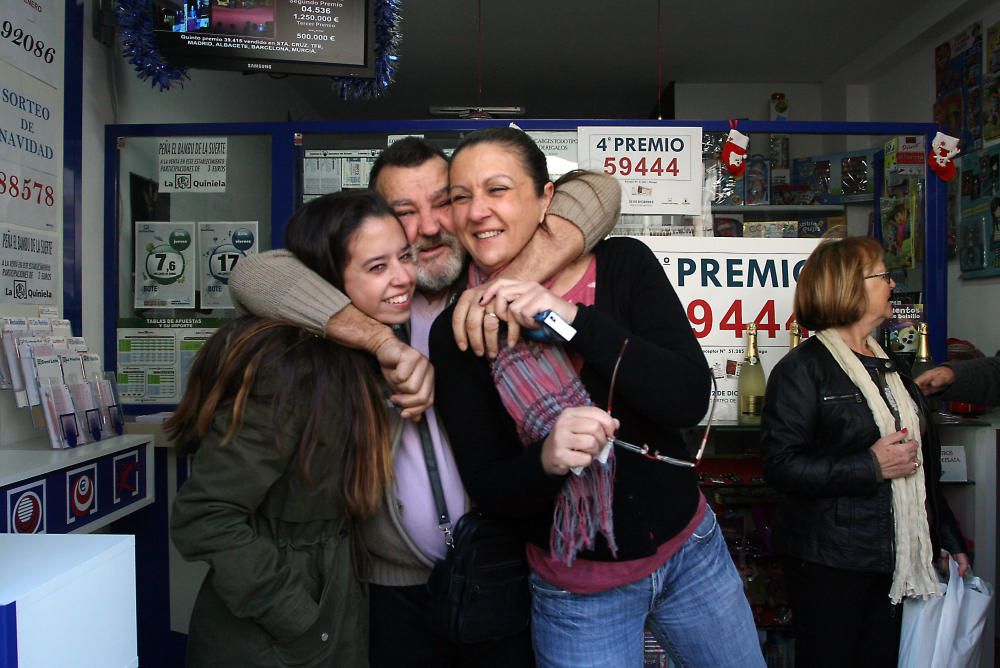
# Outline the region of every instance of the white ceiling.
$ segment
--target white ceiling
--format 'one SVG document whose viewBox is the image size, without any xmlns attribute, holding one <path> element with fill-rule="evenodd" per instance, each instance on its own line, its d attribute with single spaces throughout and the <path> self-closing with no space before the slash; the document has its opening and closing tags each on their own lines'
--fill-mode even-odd
<svg viewBox="0 0 1000 668">
<path fill-rule="evenodd" d="M 397 79 L 380 101 L 342 103 L 326 81 L 297 76 L 295 86 L 333 116 L 384 118 L 426 118 L 428 106 L 524 106 L 528 117 L 647 117 L 655 107 L 659 81 L 686 83 L 821 83 L 838 77 L 854 84 L 877 74 L 878 68 L 929 35 L 937 26 L 982 9 L 981 0 L 766 0 L 755 2 L 744 0 L 684 0 L 403 0 L 402 41 Z M 659 36 L 662 72 L 657 67 L 657 6 L 661 12 Z M 480 51 L 476 17 L 480 6 L 482 30 Z"/>
</svg>

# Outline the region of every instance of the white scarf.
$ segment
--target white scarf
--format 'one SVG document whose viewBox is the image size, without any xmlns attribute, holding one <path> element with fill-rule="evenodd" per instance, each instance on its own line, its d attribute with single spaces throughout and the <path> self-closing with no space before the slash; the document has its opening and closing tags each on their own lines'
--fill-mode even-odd
<svg viewBox="0 0 1000 668">
<path fill-rule="evenodd" d="M 933 555 L 925 503 L 926 491 L 924 475 L 917 468 L 916 474 L 891 479 L 896 551 L 894 572 L 889 595 L 893 603 L 899 603 L 903 597 L 924 598 L 939 594 L 938 580 L 933 569 Z M 836 331 L 829 329 L 817 332 L 816 336 L 830 352 L 840 367 L 860 390 L 865 399 L 882 436 L 897 432 L 893 416 L 874 381 L 861 362 Z M 901 425 L 917 443 L 917 463 L 922 464 L 921 434 L 916 404 L 905 388 L 897 372 L 893 371 L 884 374 L 888 389 L 897 405 Z M 887 359 L 887 355 L 870 335 L 866 342 L 877 357 Z"/>
</svg>

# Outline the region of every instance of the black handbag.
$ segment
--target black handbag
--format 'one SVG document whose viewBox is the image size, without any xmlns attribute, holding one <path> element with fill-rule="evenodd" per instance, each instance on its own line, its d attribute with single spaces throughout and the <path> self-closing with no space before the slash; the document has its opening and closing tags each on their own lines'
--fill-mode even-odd
<svg viewBox="0 0 1000 668">
<path fill-rule="evenodd" d="M 507 638 L 525 630 L 530 624 L 530 592 L 528 583 L 529 569 L 526 557 L 524 540 L 511 525 L 473 510 L 462 516 L 452 529 L 425 419 L 418 424 L 439 525 L 446 536 L 447 555 L 436 562 L 428 582 L 430 601 L 428 617 L 432 629 L 453 643 L 473 643 Z"/>
<path fill-rule="evenodd" d="M 441 635 L 456 643 L 472 643 L 507 638 L 529 627 L 531 602 L 528 582 L 529 570 L 525 555 L 525 544 L 509 526 L 473 510 L 463 516 L 455 526 L 446 557 L 436 562 L 429 581 L 431 606 L 430 613 L 431 626 Z"/>
</svg>

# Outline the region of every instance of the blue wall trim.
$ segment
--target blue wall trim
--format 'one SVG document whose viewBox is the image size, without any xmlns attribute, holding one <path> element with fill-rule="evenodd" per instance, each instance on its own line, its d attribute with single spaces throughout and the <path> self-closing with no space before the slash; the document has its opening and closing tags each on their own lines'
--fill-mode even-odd
<svg viewBox="0 0 1000 668">
<path fill-rule="evenodd" d="M 116 145 L 119 138 L 182 135 L 267 135 L 271 136 L 272 176 L 272 247 L 283 247 L 284 228 L 295 207 L 299 184 L 302 147 L 295 144 L 296 134 L 312 134 L 469 132 L 487 127 L 508 125 L 510 120 L 431 119 L 425 120 L 320 121 L 276 123 L 210 123 L 110 125 L 106 127 L 105 194 L 105 265 L 113 274 L 105 279 L 105 366 L 112 369 L 116 364 L 116 331 L 119 300 L 117 274 L 119 264 L 117 240 L 118 208 L 118 158 Z M 930 329 L 932 355 L 939 362 L 944 361 L 946 346 L 947 271 L 945 242 L 946 230 L 946 184 L 929 175 L 926 190 L 924 281 L 925 313 Z M 746 133 L 811 134 L 890 136 L 904 134 L 925 136 L 929 145 L 938 128 L 932 123 L 767 121 L 740 120 L 739 129 Z M 525 130 L 573 131 L 579 126 L 646 127 L 680 127 L 699 126 L 709 132 L 728 132 L 730 121 L 622 119 L 514 119 Z M 125 406 L 129 414 L 164 410 L 169 405 Z M 880 193 L 884 188 L 880 172 L 874 176 Z M 879 237 L 881 231 L 876 224 L 874 234 Z M 876 197 L 872 206 L 877 210 L 879 201 Z"/>
<path fill-rule="evenodd" d="M 0 607 L 0 668 L 17 668 L 18 663 L 16 608 L 16 601 Z"/>
<path fill-rule="evenodd" d="M 83 2 L 79 0 L 67 0 L 65 10 L 64 99 L 63 160 L 63 316 L 71 321 L 73 334 L 82 337 L 82 174 L 82 150 L 83 36 L 84 14 Z"/>
</svg>

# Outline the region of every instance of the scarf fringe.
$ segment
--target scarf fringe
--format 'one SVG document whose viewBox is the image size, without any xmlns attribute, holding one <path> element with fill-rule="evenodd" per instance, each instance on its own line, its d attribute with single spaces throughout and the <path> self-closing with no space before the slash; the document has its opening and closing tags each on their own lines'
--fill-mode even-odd
<svg viewBox="0 0 1000 668">
<path fill-rule="evenodd" d="M 615 465 L 614 457 L 609 457 L 605 464 L 596 461 L 579 476 L 569 475 L 557 499 L 550 539 L 550 554 L 568 567 L 572 565 L 579 551 L 593 549 L 598 531 L 603 535 L 613 555 L 617 557 L 617 546 L 613 529 L 613 517 L 611 511 Z M 601 503 L 605 499 L 609 500 L 607 504 Z"/>
</svg>

